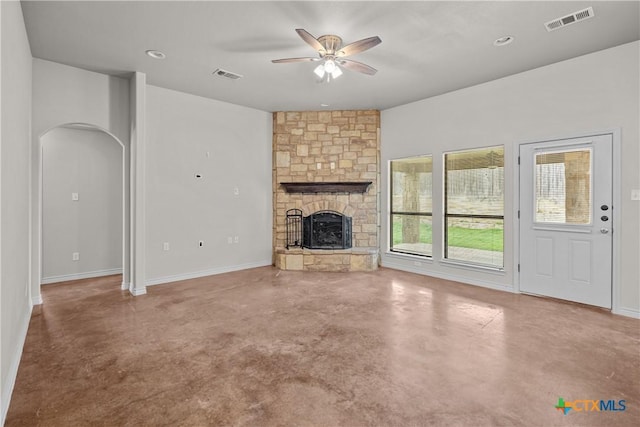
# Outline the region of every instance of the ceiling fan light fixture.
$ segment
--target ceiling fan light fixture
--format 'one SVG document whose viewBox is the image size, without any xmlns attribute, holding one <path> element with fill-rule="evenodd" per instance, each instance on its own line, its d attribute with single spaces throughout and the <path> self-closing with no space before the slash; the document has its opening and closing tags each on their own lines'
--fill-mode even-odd
<svg viewBox="0 0 640 427">
<path fill-rule="evenodd" d="M 314 69 L 314 73 L 320 78 L 323 78 L 325 74 L 325 71 L 324 64 L 320 64 Z"/>
<path fill-rule="evenodd" d="M 330 59 L 327 59 L 329 60 L 325 61 L 324 68 L 325 72 L 330 73 L 330 74 L 334 72 L 336 68 L 336 65 L 334 61 Z"/>
<path fill-rule="evenodd" d="M 326 75 L 328 82 L 332 79 L 336 79 L 343 74 L 343 72 L 335 61 L 331 59 L 327 59 L 325 62 L 319 65 L 314 69 L 314 73 L 322 80 Z"/>
</svg>

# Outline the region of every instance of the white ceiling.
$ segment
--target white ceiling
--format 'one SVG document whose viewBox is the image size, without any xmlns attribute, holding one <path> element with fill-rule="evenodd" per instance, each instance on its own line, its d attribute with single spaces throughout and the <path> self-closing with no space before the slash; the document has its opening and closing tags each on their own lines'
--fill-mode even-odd
<svg viewBox="0 0 640 427">
<path fill-rule="evenodd" d="M 22 1 L 22 7 L 33 56 L 107 74 L 124 75 L 133 71 L 145 72 L 150 84 L 267 111 L 339 109 L 384 109 L 448 92 L 640 39 L 640 1 L 496 1 L 444 1 L 322 1 L 316 2 L 246 1 Z M 295 28 L 304 28 L 316 37 L 325 34 L 338 34 L 345 44 L 378 34 L 383 43 L 352 58 L 380 70 L 374 77 L 346 70 L 340 78 L 329 83 L 317 83 L 313 73 L 314 63 L 272 64 L 271 59 L 315 55 L 314 50 L 295 34 Z M 548 33 L 543 23 L 590 6 L 594 7 L 595 17 Z M 236 81 L 213 76 L 212 71 L 218 67 L 243 75 Z M 492 41 L 506 34 L 515 37 L 515 41 L 507 46 L 495 47 Z M 155 60 L 145 55 L 146 49 L 159 49 L 168 55 L 165 60 Z"/>
</svg>

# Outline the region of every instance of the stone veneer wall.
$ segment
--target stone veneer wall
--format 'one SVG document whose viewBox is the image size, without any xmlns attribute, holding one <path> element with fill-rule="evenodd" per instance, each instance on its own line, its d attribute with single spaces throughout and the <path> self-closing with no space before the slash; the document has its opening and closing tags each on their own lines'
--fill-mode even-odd
<svg viewBox="0 0 640 427">
<path fill-rule="evenodd" d="M 288 209 L 297 208 L 302 210 L 305 216 L 317 210 L 335 210 L 353 217 L 353 253 L 375 250 L 376 258 L 379 245 L 379 219 L 380 215 L 379 194 L 380 152 L 379 139 L 380 113 L 376 110 L 337 111 L 276 112 L 273 116 L 273 188 L 274 228 L 273 233 L 274 261 L 278 264 L 277 254 L 282 253 L 286 243 L 285 216 Z M 365 194 L 289 194 L 280 186 L 280 182 L 327 182 L 331 181 L 372 181 L 371 185 Z M 305 259 L 306 268 L 312 264 Z"/>
</svg>

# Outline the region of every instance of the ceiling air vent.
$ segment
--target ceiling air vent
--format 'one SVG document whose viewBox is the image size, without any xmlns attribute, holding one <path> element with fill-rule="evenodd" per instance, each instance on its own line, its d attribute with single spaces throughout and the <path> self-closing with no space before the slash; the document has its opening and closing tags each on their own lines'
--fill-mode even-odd
<svg viewBox="0 0 640 427">
<path fill-rule="evenodd" d="M 544 24 L 548 32 L 550 32 L 574 23 L 590 18 L 594 17 L 593 7 L 587 8 L 563 17 L 555 19 Z"/>
<path fill-rule="evenodd" d="M 242 75 L 238 74 L 218 68 L 212 73 L 215 75 L 220 77 L 224 77 L 230 79 L 235 80 L 239 79 L 243 77 Z"/>
</svg>

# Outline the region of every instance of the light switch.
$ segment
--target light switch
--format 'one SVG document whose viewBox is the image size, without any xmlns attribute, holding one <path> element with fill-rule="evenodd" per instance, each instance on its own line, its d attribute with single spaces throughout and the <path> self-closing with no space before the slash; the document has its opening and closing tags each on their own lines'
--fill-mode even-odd
<svg viewBox="0 0 640 427">
<path fill-rule="evenodd" d="M 318 162 L 316 165 L 317 165 L 317 169 L 320 170 L 322 168 L 322 164 Z"/>
<path fill-rule="evenodd" d="M 640 189 L 633 189 L 631 193 L 631 200 L 638 201 L 640 201 Z"/>
<path fill-rule="evenodd" d="M 79 193 L 72 193 L 72 201 L 78 201 L 79 199 Z"/>
</svg>

